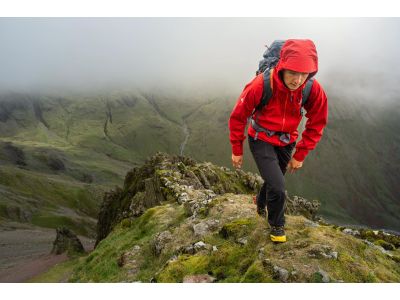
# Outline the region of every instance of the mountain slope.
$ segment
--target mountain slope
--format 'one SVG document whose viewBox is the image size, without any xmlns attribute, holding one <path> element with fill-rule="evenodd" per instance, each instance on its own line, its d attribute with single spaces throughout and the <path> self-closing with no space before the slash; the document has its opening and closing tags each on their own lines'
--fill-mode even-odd
<svg viewBox="0 0 400 300">
<path fill-rule="evenodd" d="M 37 177 L 46 180 L 46 173 L 68 181 L 85 183 L 106 190 L 120 183 L 127 171 L 158 151 L 188 155 L 200 161 L 208 161 L 227 167 L 231 166 L 229 136 L 227 123 L 236 98 L 232 96 L 210 97 L 175 95 L 158 92 L 126 92 L 121 91 L 102 95 L 84 95 L 52 96 L 16 94 L 3 95 L 0 104 L 0 164 L 17 167 L 16 172 L 27 170 L 39 173 Z M 316 150 L 312 151 L 306 160 L 303 168 L 297 174 L 285 176 L 290 194 L 300 194 L 310 199 L 322 199 L 321 214 L 331 221 L 346 224 L 361 224 L 400 231 L 400 225 L 396 212 L 400 210 L 397 168 L 400 163 L 398 125 L 397 118 L 400 108 L 395 100 L 396 94 L 384 96 L 394 98 L 384 105 L 377 101 L 371 101 L 365 93 L 354 94 L 341 89 L 327 88 L 330 108 L 329 122 L 324 135 Z M 246 141 L 244 171 L 257 172 Z M 93 201 L 100 203 L 101 197 Z"/>
<path fill-rule="evenodd" d="M 71 226 L 80 233 L 93 236 L 95 220 L 103 194 L 107 190 L 120 183 L 127 171 L 158 150 L 178 153 L 184 134 L 180 124 L 184 115 L 197 108 L 202 102 L 193 102 L 179 106 L 184 108 L 176 113 L 168 100 L 165 106 L 163 99 L 153 100 L 157 97 L 149 93 L 137 94 L 119 92 L 107 95 L 71 95 L 67 97 L 19 94 L 13 93 L 0 95 L 0 225 L 15 221 L 52 228 L 63 225 Z"/>
<path fill-rule="evenodd" d="M 269 240 L 267 222 L 256 215 L 252 195 L 261 182 L 258 176 L 240 171 L 234 171 L 209 164 L 200 164 L 187 157 L 170 156 L 160 153 L 147 161 L 143 166 L 128 173 L 122 189 L 111 191 L 104 201 L 98 222 L 98 241 L 96 249 L 89 255 L 78 260 L 69 281 L 76 282 L 292 282 L 398 282 L 400 278 L 399 254 L 400 238 L 391 234 L 363 229 L 357 231 L 325 223 L 315 215 L 319 206 L 317 201 L 310 202 L 300 197 L 287 198 L 287 228 L 288 242 L 284 244 L 274 244 Z"/>
</svg>

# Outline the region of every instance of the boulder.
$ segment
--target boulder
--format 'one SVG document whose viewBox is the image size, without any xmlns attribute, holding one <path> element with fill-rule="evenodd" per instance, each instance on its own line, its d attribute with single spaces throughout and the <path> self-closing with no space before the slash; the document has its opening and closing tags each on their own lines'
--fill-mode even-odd
<svg viewBox="0 0 400 300">
<path fill-rule="evenodd" d="M 163 231 L 163 232 L 156 234 L 156 235 L 153 241 L 152 246 L 153 251 L 156 256 L 160 255 L 166 244 L 172 240 L 172 234 L 168 231 Z"/>
<path fill-rule="evenodd" d="M 286 282 L 289 278 L 289 272 L 285 269 L 278 266 L 274 266 L 273 269 L 274 274 L 274 278 L 277 279 L 282 282 Z"/>
<path fill-rule="evenodd" d="M 55 240 L 53 243 L 53 247 L 51 253 L 54 254 L 58 255 L 67 252 L 68 255 L 76 254 L 85 252 L 84 248 L 81 242 L 77 236 L 72 231 L 65 227 L 60 227 L 56 229 L 57 235 Z"/>
<path fill-rule="evenodd" d="M 309 257 L 312 258 L 320 259 L 322 258 L 337 259 L 338 257 L 338 252 L 334 251 L 333 252 L 331 248 L 329 245 L 325 245 L 315 244 L 312 248 L 307 251 Z"/>
<path fill-rule="evenodd" d="M 310 201 L 304 198 L 297 196 L 292 197 L 294 198 L 290 198 L 286 193 L 286 213 L 292 215 L 302 215 L 311 220 L 312 220 L 316 219 L 316 215 L 318 210 L 320 206 L 320 202 L 316 200 Z"/>
</svg>

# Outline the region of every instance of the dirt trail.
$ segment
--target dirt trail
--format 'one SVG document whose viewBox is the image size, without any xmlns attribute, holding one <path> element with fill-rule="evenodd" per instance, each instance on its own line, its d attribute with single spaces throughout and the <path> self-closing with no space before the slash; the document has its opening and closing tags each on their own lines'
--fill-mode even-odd
<svg viewBox="0 0 400 300">
<path fill-rule="evenodd" d="M 68 259 L 68 256 L 65 254 L 57 255 L 53 255 L 47 254 L 34 259 L 28 259 L 11 268 L 0 271 L 0 282 L 5 283 L 18 283 L 25 282 L 34 277 L 41 274 L 49 269 L 53 266 Z"/>
<path fill-rule="evenodd" d="M 18 229 L 6 230 L 0 227 L 0 282 L 25 282 L 31 278 L 40 274 L 46 271 L 51 267 L 69 258 L 65 255 L 51 255 L 52 244 L 56 236 L 56 231 L 53 229 L 35 228 Z M 83 244 L 86 251 L 92 250 L 94 245 L 94 240 L 79 236 L 79 238 Z"/>
</svg>

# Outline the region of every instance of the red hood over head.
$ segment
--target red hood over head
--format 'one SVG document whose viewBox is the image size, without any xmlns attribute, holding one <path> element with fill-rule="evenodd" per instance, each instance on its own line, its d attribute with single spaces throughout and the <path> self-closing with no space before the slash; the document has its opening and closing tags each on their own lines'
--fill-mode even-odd
<svg viewBox="0 0 400 300">
<path fill-rule="evenodd" d="M 281 50 L 280 59 L 278 64 L 276 68 L 278 72 L 284 69 L 288 69 L 293 71 L 305 73 L 310 73 L 310 77 L 314 76 L 318 70 L 318 57 L 315 45 L 312 40 L 304 39 L 288 39 L 284 44 Z"/>
</svg>

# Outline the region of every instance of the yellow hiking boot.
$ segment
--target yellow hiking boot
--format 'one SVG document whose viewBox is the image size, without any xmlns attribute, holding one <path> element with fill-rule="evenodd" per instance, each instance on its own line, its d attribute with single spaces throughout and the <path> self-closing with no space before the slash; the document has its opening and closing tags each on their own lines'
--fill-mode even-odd
<svg viewBox="0 0 400 300">
<path fill-rule="evenodd" d="M 278 243 L 282 243 L 286 242 L 286 237 L 285 233 L 284 228 L 283 226 L 271 226 L 270 237 L 271 241 L 274 242 Z"/>
</svg>

